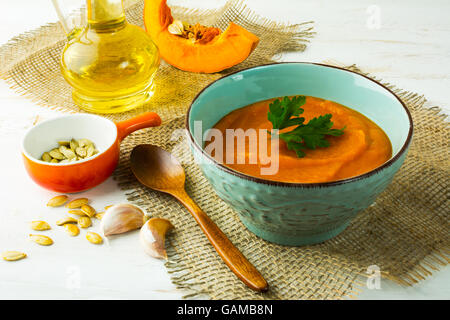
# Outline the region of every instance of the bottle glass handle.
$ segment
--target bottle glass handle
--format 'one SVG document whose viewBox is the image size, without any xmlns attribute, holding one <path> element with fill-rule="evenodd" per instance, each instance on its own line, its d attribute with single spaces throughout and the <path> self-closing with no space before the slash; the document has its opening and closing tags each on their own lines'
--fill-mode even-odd
<svg viewBox="0 0 450 320">
<path fill-rule="evenodd" d="M 85 27 L 87 23 L 86 0 L 51 0 L 56 11 L 59 20 L 61 24 L 63 29 L 67 36 L 69 40 L 73 38 Z"/>
</svg>

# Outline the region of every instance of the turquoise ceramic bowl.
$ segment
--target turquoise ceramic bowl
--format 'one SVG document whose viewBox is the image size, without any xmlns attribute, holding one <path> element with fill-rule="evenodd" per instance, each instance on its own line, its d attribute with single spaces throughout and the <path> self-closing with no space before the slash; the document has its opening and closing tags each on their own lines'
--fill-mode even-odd
<svg viewBox="0 0 450 320">
<path fill-rule="evenodd" d="M 201 91 L 192 103 L 187 115 L 186 124 L 192 151 L 204 174 L 220 197 L 236 211 L 243 224 L 251 231 L 262 238 L 275 243 L 287 245 L 307 245 L 322 242 L 336 236 L 346 228 L 357 213 L 370 206 L 391 181 L 403 162 L 412 138 L 413 126 L 410 114 L 405 106 L 393 92 L 379 83 L 359 74 L 331 66 L 308 63 L 281 63 L 250 68 L 224 77 L 214 82 Z M 256 178 L 227 168 L 202 151 L 204 144 L 200 134 L 194 135 L 194 121 L 202 121 L 202 135 L 223 117 L 232 111 L 255 102 L 276 97 L 302 95 L 319 97 L 337 102 L 360 112 L 378 124 L 390 138 L 393 150 L 392 158 L 379 167 L 365 174 L 342 180 L 326 183 L 284 183 Z"/>
</svg>

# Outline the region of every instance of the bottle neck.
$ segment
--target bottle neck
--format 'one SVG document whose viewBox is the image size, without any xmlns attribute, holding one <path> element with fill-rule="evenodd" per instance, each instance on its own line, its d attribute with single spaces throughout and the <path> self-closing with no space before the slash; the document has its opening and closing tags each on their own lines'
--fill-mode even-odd
<svg viewBox="0 0 450 320">
<path fill-rule="evenodd" d="M 87 11 L 88 23 L 90 27 L 97 28 L 106 28 L 117 27 L 125 23 L 125 16 L 123 7 L 122 0 L 87 0 Z"/>
</svg>

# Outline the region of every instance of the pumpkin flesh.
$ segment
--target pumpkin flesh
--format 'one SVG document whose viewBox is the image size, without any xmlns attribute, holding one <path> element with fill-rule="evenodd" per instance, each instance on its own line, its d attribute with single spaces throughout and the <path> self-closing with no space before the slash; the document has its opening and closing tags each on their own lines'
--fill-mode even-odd
<svg viewBox="0 0 450 320">
<path fill-rule="evenodd" d="M 172 34 L 168 31 L 168 27 L 174 20 L 171 14 L 171 10 L 167 5 L 165 0 L 146 0 L 144 11 L 144 21 L 146 30 L 159 48 L 161 57 L 168 63 L 182 70 L 194 72 L 198 72 L 209 73 L 218 72 L 231 67 L 245 60 L 255 48 L 259 42 L 259 38 L 245 29 L 231 22 L 225 31 L 219 34 L 211 32 L 206 38 L 199 41 L 194 41 Z"/>
</svg>

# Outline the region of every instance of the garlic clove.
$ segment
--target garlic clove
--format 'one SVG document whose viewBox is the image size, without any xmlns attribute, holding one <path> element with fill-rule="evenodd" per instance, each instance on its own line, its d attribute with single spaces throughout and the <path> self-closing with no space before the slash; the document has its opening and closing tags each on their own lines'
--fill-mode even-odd
<svg viewBox="0 0 450 320">
<path fill-rule="evenodd" d="M 160 218 L 151 218 L 143 225 L 140 231 L 140 241 L 142 245 L 145 252 L 149 255 L 155 258 L 162 259 L 167 259 L 167 254 L 165 248 L 165 239 L 166 233 L 173 229 L 174 227 L 170 221 L 166 219 Z"/>
<path fill-rule="evenodd" d="M 119 204 L 110 207 L 106 210 L 101 221 L 101 229 L 104 235 L 107 236 L 124 233 L 133 230 L 137 229 L 142 227 L 144 223 L 145 215 L 143 211 L 136 206 L 129 204 Z"/>
</svg>

